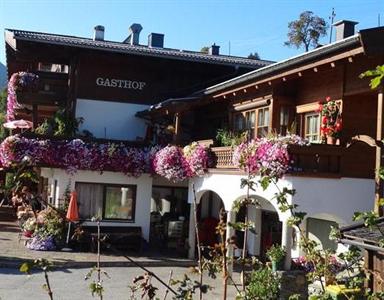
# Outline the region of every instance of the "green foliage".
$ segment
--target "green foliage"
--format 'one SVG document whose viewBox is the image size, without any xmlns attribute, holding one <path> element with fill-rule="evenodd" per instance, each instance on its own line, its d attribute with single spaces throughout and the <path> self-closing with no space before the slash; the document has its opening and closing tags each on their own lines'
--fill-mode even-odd
<svg viewBox="0 0 384 300">
<path fill-rule="evenodd" d="M 141 299 L 145 298 L 152 299 L 156 296 L 156 292 L 158 288 L 153 286 L 151 282 L 151 280 L 152 276 L 150 274 L 146 273 L 144 275 L 136 276 L 133 281 L 134 285 L 130 286 L 131 292 L 132 292 L 131 299 L 135 299 L 135 292 L 141 290 Z"/>
<path fill-rule="evenodd" d="M 35 133 L 44 135 L 48 135 L 52 134 L 55 136 L 64 136 L 71 137 L 75 135 L 78 131 L 79 127 L 83 122 L 83 118 L 74 118 L 68 114 L 64 108 L 58 110 L 52 118 L 44 120 L 42 124 L 35 129 Z"/>
<path fill-rule="evenodd" d="M 89 285 L 89 288 L 93 297 L 96 295 L 97 296 L 101 299 L 102 299 L 104 290 L 103 284 L 102 286 L 101 274 L 105 275 L 108 278 L 110 278 L 107 272 L 95 266 L 86 274 L 84 279 L 87 280 L 91 279 L 94 273 L 97 273 L 97 279 L 93 280 Z"/>
<path fill-rule="evenodd" d="M 272 261 L 278 262 L 282 260 L 285 257 L 286 253 L 285 249 L 282 247 L 278 245 L 273 245 L 267 250 L 266 254 L 268 258 Z"/>
<path fill-rule="evenodd" d="M 65 230 L 65 220 L 60 216 L 58 212 L 51 208 L 46 211 L 46 214 L 44 220 L 44 224 L 38 227 L 36 234 L 43 238 L 52 237 L 53 237 L 57 240 L 63 238 L 63 237 Z"/>
<path fill-rule="evenodd" d="M 201 53 L 208 54 L 209 50 L 210 47 L 206 46 L 203 46 L 200 50 Z"/>
<path fill-rule="evenodd" d="M 33 261 L 29 261 L 22 264 L 19 269 L 22 273 L 30 274 L 32 270 L 33 269 L 37 269 L 43 271 L 45 279 L 45 283 L 41 286 L 48 294 L 51 300 L 53 299 L 53 294 L 50 286 L 48 273 L 52 268 L 52 263 L 47 260 L 43 258 L 41 258 Z"/>
<path fill-rule="evenodd" d="M 361 220 L 363 221 L 365 226 L 370 228 L 371 230 L 376 224 L 377 226 L 378 218 L 378 214 L 372 211 L 368 211 L 370 212 L 355 212 L 353 216 L 353 221 L 357 221 Z"/>
<path fill-rule="evenodd" d="M 287 46 L 294 46 L 297 48 L 304 46 L 306 52 L 308 51 L 310 46 L 317 47 L 318 45 L 319 38 L 326 35 L 328 26 L 324 19 L 320 17 L 315 15 L 310 11 L 305 11 L 300 14 L 299 19 L 288 23 L 289 30 L 287 35 L 288 37 L 288 41 L 284 43 Z"/>
<path fill-rule="evenodd" d="M 0 96 L 0 124 L 2 124 L 6 122 L 7 104 L 7 90 L 5 89 L 1 91 Z M 0 126 L 0 140 L 3 140 L 7 135 L 8 137 L 8 130 L 2 126 Z"/>
<path fill-rule="evenodd" d="M 245 300 L 264 299 L 278 299 L 279 293 L 279 288 L 281 279 L 278 275 L 272 272 L 272 270 L 266 267 L 262 268 L 251 273 L 250 280 L 246 288 L 246 293 L 244 298 Z"/>
<path fill-rule="evenodd" d="M 226 129 L 218 129 L 216 135 L 215 139 L 218 146 L 233 146 L 231 147 L 241 144 L 246 138 L 246 132 L 237 134 L 233 133 L 233 132 Z"/>
<path fill-rule="evenodd" d="M 210 288 L 209 286 L 204 284 L 200 284 L 200 282 L 190 279 L 185 273 L 184 276 L 182 280 L 173 280 L 171 281 L 171 285 L 177 285 L 177 290 L 176 288 L 177 295 L 173 299 L 193 300 L 193 295 L 197 294 L 198 291 L 201 290 L 203 294 L 206 294 Z"/>
<path fill-rule="evenodd" d="M 371 78 L 370 83 L 370 85 L 371 89 L 375 89 L 379 87 L 382 83 L 384 79 L 384 65 L 380 65 L 382 66 L 377 66 L 376 69 L 370 70 L 368 70 L 359 75 L 360 78 Z"/>
</svg>

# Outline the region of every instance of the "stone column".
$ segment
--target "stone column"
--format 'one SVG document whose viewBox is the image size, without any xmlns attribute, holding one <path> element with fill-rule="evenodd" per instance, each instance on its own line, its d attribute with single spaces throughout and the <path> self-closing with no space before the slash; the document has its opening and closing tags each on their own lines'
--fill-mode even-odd
<svg viewBox="0 0 384 300">
<path fill-rule="evenodd" d="M 292 228 L 288 225 L 286 219 L 284 222 L 283 220 L 282 233 L 282 247 L 284 247 L 286 251 L 285 261 L 284 264 L 284 268 L 285 270 L 289 270 L 291 266 L 291 260 L 292 240 Z"/>
<path fill-rule="evenodd" d="M 191 259 L 195 259 L 196 238 L 195 224 L 194 215 L 194 203 L 191 203 L 190 212 L 189 224 L 188 243 L 189 248 L 188 249 L 188 258 Z"/>
<path fill-rule="evenodd" d="M 227 211 L 227 219 L 226 238 L 227 242 L 235 233 L 234 229 L 230 226 L 227 224 L 231 223 L 235 223 L 236 221 L 236 212 L 234 211 Z M 229 275 L 232 276 L 233 266 L 234 249 L 233 245 L 227 245 L 227 256 L 230 261 L 227 266 Z"/>
</svg>

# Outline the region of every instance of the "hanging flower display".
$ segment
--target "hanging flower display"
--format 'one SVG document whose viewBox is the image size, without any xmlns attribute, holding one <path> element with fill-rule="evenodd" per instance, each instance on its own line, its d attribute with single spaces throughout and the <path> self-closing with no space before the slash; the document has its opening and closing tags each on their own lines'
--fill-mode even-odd
<svg viewBox="0 0 384 300">
<path fill-rule="evenodd" d="M 321 114 L 321 132 L 324 137 L 328 137 L 339 138 L 342 130 L 342 118 L 341 113 L 340 104 L 333 100 L 329 97 L 327 97 L 325 102 L 320 103 L 318 110 Z"/>
<path fill-rule="evenodd" d="M 20 105 L 17 100 L 17 92 L 19 92 L 36 89 L 38 84 L 38 77 L 36 74 L 24 72 L 13 73 L 8 83 L 8 87 L 7 92 L 8 92 L 7 103 L 7 121 L 13 121 L 15 118 L 15 110 L 20 107 Z"/>
<path fill-rule="evenodd" d="M 242 143 L 234 149 L 233 162 L 235 166 L 246 171 L 248 171 L 253 175 L 269 176 L 275 178 L 281 178 L 286 173 L 287 173 L 290 167 L 290 163 L 288 149 L 289 145 L 298 145 L 303 146 L 308 144 L 307 141 L 296 135 L 290 135 L 282 137 L 280 136 L 269 138 L 262 138 Z"/>
<path fill-rule="evenodd" d="M 184 155 L 189 165 L 191 171 L 194 176 L 203 176 L 207 170 L 209 157 L 207 149 L 202 145 L 199 144 L 195 142 L 191 143 L 191 144 L 184 147 L 183 150 Z"/>
<path fill-rule="evenodd" d="M 139 148 L 128 147 L 122 144 L 108 143 L 103 144 L 87 143 L 79 139 L 68 141 L 65 140 L 61 141 L 30 139 L 16 135 L 6 138 L 0 145 L 0 162 L 5 167 L 10 167 L 13 165 L 19 164 L 28 157 L 30 165 L 47 165 L 53 167 L 62 168 L 66 169 L 68 173 L 73 174 L 78 170 L 107 171 L 112 171 L 121 172 L 129 176 L 139 177 L 142 173 L 147 172 L 146 151 Z"/>
<path fill-rule="evenodd" d="M 182 151 L 179 147 L 175 146 L 166 146 L 166 147 L 157 152 L 153 161 L 153 168 L 157 174 L 166 178 L 169 180 L 176 182 L 182 181 L 192 176 L 192 172 L 186 159 L 183 155 Z"/>
</svg>

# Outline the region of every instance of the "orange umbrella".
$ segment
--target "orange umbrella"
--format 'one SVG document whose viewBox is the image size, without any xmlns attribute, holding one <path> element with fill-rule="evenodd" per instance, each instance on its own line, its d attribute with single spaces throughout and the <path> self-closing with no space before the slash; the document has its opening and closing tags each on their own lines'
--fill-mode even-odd
<svg viewBox="0 0 384 300">
<path fill-rule="evenodd" d="M 73 191 L 71 194 L 70 200 L 66 216 L 66 218 L 69 222 L 67 237 L 66 242 L 68 246 L 69 240 L 70 230 L 71 226 L 71 222 L 74 222 L 79 220 L 78 206 L 77 203 L 77 195 L 76 191 Z"/>
<path fill-rule="evenodd" d="M 74 222 L 79 220 L 78 206 L 77 203 L 77 195 L 76 191 L 73 191 L 71 194 L 70 200 L 66 216 L 67 220 L 71 221 L 69 222 Z"/>
</svg>

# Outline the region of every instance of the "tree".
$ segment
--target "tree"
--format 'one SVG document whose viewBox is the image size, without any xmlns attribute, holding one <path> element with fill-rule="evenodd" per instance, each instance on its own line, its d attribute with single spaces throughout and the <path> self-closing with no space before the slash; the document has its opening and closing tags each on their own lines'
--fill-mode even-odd
<svg viewBox="0 0 384 300">
<path fill-rule="evenodd" d="M 208 54 L 209 50 L 210 47 L 206 46 L 205 46 L 201 48 L 200 52 L 206 54 Z"/>
<path fill-rule="evenodd" d="M 252 53 L 250 53 L 247 58 L 249 59 L 260 60 L 260 57 L 258 53 L 256 52 Z"/>
<path fill-rule="evenodd" d="M 310 11 L 303 11 L 300 15 L 298 20 L 292 21 L 288 24 L 289 31 L 287 35 L 289 40 L 285 42 L 284 45 L 289 46 L 294 46 L 297 48 L 304 46 L 306 52 L 308 51 L 310 46 L 316 47 L 320 44 L 318 42 L 320 37 L 325 36 L 327 32 L 328 26 L 324 19 L 320 17 L 315 15 Z"/>
</svg>

